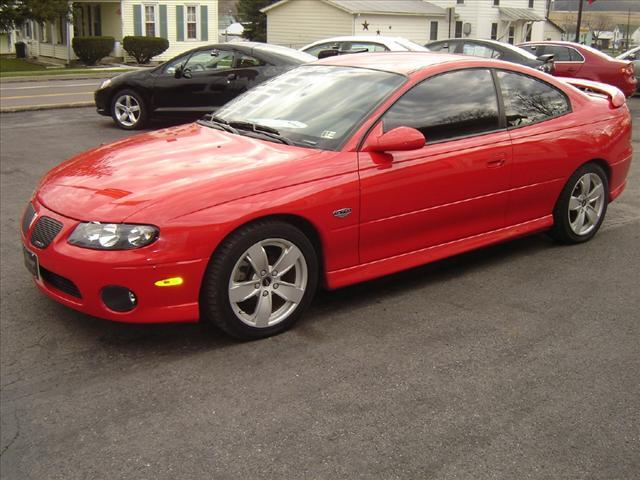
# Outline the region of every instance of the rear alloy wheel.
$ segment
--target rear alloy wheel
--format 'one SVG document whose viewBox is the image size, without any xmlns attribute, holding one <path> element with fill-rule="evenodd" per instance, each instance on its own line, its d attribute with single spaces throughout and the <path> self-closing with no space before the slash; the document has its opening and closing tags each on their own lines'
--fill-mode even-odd
<svg viewBox="0 0 640 480">
<path fill-rule="evenodd" d="M 317 285 L 318 265 L 313 245 L 303 233 L 292 225 L 280 222 L 265 221 L 246 226 L 227 239 L 214 256 L 205 279 L 202 298 L 203 312 L 206 317 L 228 334 L 240 339 L 255 339 L 277 334 L 293 325 L 310 303 Z"/>
<path fill-rule="evenodd" d="M 576 171 L 569 180 L 562 193 L 554 211 L 554 219 L 555 223 L 552 234 L 555 238 L 566 243 L 580 243 L 591 239 L 599 229 L 605 217 L 608 201 L 608 182 L 606 174 L 600 166 L 591 163 L 585 165 Z"/>
<path fill-rule="evenodd" d="M 147 110 L 143 100 L 138 93 L 131 90 L 122 90 L 115 95 L 112 102 L 112 117 L 117 125 L 121 128 L 128 130 L 138 129 L 143 127 L 146 123 L 147 119 Z"/>
</svg>

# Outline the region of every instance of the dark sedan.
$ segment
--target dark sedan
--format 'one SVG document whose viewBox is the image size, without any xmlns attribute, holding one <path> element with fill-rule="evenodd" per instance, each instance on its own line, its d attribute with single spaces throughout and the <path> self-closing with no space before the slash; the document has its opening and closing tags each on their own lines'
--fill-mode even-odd
<svg viewBox="0 0 640 480">
<path fill-rule="evenodd" d="M 126 73 L 105 81 L 95 93 L 95 101 L 98 113 L 112 117 L 117 125 L 124 129 L 141 129 L 152 115 L 198 114 L 212 111 L 254 86 L 301 64 L 317 60 L 314 56 L 284 47 L 252 42 L 239 42 L 211 45 L 191 50 L 153 69 Z"/>
<path fill-rule="evenodd" d="M 523 49 L 510 44 L 492 40 L 474 39 L 462 39 L 458 38 L 432 42 L 425 45 L 430 51 L 446 53 L 462 54 L 480 57 L 498 59 L 531 67 L 549 73 L 553 73 L 554 68 L 553 55 L 543 55 L 538 57 Z"/>
</svg>

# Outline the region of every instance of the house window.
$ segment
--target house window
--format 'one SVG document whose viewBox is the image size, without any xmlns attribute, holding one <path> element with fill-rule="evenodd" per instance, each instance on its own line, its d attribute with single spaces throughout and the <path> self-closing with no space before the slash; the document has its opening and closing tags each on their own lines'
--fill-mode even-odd
<svg viewBox="0 0 640 480">
<path fill-rule="evenodd" d="M 511 45 L 515 44 L 515 28 L 514 26 L 510 26 L 508 32 L 508 43 L 513 44 Z"/>
<path fill-rule="evenodd" d="M 438 36 L 438 22 L 436 21 L 431 21 L 430 24 L 430 40 L 437 40 Z"/>
<path fill-rule="evenodd" d="M 145 5 L 144 8 L 145 15 L 144 18 L 144 28 L 145 36 L 153 37 L 156 36 L 156 12 L 155 5 Z"/>
<path fill-rule="evenodd" d="M 455 32 L 454 37 L 456 38 L 460 38 L 462 37 L 463 23 L 462 21 L 456 21 L 455 26 Z"/>
<path fill-rule="evenodd" d="M 186 12 L 185 22 L 186 40 L 197 40 L 198 38 L 198 17 L 198 9 L 196 5 L 186 5 Z"/>
<path fill-rule="evenodd" d="M 529 26 L 524 28 L 526 28 L 526 34 L 525 41 L 529 42 L 530 40 L 531 42 L 532 34 L 532 25 L 527 25 Z"/>
<path fill-rule="evenodd" d="M 498 34 L 498 23 L 492 23 L 491 26 L 491 37 L 490 35 L 491 40 L 497 40 Z"/>
<path fill-rule="evenodd" d="M 66 18 L 65 16 L 59 16 L 56 23 L 58 28 L 57 35 L 57 44 L 66 44 L 67 23 Z"/>
<path fill-rule="evenodd" d="M 534 0 L 529 0 L 528 5 L 529 8 L 534 8 Z"/>
<path fill-rule="evenodd" d="M 500 4 L 500 0 L 493 0 L 493 5 L 495 6 L 499 6 Z"/>
<path fill-rule="evenodd" d="M 460 5 L 464 4 L 464 0 L 457 0 L 456 4 L 457 3 L 459 5 Z"/>
</svg>

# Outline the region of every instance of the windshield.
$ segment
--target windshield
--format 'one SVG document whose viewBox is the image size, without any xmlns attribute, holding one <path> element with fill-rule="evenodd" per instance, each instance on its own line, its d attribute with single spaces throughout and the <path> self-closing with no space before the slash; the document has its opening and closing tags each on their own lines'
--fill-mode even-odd
<svg viewBox="0 0 640 480">
<path fill-rule="evenodd" d="M 404 76 L 392 73 L 359 68 L 312 65 L 298 67 L 252 89 L 224 106 L 215 113 L 215 117 L 229 123 L 244 122 L 266 127 L 278 133 L 297 145 L 329 150 L 337 150 L 350 134 L 377 105 L 406 80 Z"/>
</svg>

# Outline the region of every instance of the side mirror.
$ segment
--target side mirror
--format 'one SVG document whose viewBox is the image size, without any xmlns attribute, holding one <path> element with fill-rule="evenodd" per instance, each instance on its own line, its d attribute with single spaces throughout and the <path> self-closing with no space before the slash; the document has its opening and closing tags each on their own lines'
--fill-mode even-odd
<svg viewBox="0 0 640 480">
<path fill-rule="evenodd" d="M 546 63 L 547 63 L 553 60 L 554 58 L 554 54 L 545 54 L 538 56 L 537 59 Z"/>
<path fill-rule="evenodd" d="M 404 126 L 400 126 L 378 136 L 373 135 L 368 138 L 364 149 L 365 151 L 374 152 L 405 151 L 416 150 L 422 148 L 426 142 L 424 135 L 416 129 Z"/>
<path fill-rule="evenodd" d="M 326 49 L 328 50 L 323 50 L 318 53 L 318 59 L 326 58 L 329 57 L 337 55 L 340 53 L 338 49 Z"/>
</svg>

